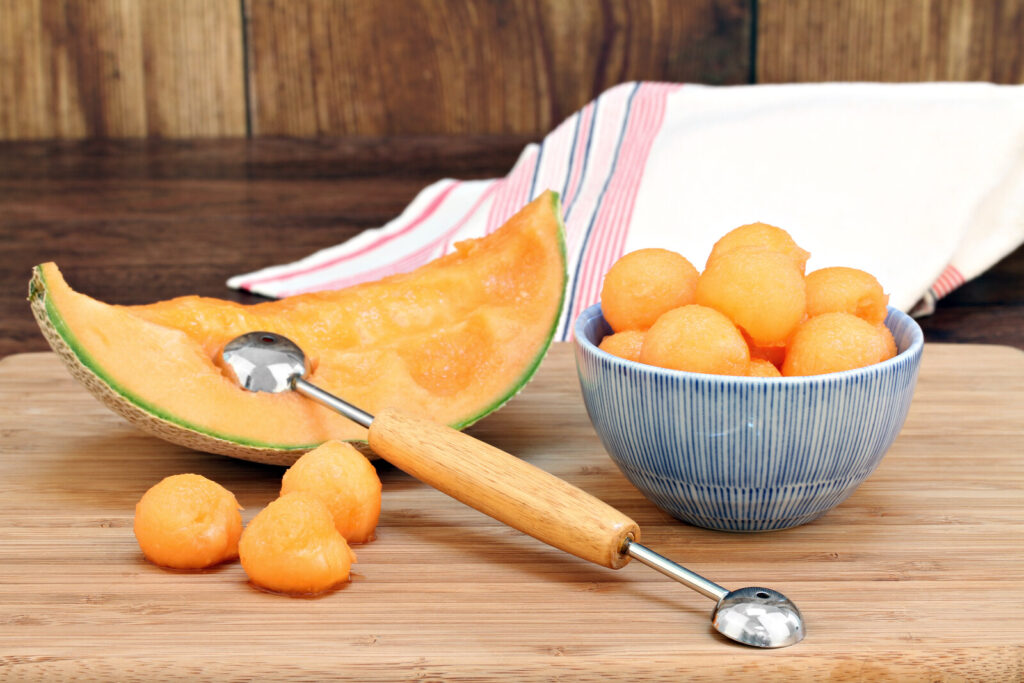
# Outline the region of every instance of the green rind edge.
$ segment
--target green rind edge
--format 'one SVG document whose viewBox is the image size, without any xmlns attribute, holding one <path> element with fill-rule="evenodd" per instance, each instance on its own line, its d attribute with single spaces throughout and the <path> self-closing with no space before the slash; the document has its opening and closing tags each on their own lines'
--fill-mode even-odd
<svg viewBox="0 0 1024 683">
<path fill-rule="evenodd" d="M 41 266 L 35 266 L 34 271 L 42 286 L 41 290 L 36 287 L 35 279 L 30 282 L 29 300 L 42 296 L 47 316 L 57 333 L 82 364 L 105 383 L 112 390 L 136 407 L 157 418 L 198 434 L 246 447 L 282 451 L 309 451 L 320 444 L 290 445 L 267 443 L 209 431 L 163 410 L 128 391 L 117 383 L 114 379 L 91 355 L 77 339 L 48 295 L 46 276 Z M 559 250 L 563 265 L 562 292 L 557 310 L 547 336 L 546 342 L 527 368 L 513 384 L 509 392 L 472 417 L 451 425 L 453 429 L 462 430 L 498 410 L 522 390 L 537 372 L 553 341 L 565 303 L 565 286 L 567 278 L 567 259 L 564 222 L 562 218 L 560 195 L 552 191 L 551 208 L 557 223 Z M 367 440 L 351 439 L 348 442 L 365 444 Z"/>
<path fill-rule="evenodd" d="M 43 285 L 43 292 L 37 291 L 33 284 L 30 288 L 29 298 L 43 296 L 47 316 L 57 332 L 83 365 L 99 378 L 114 391 L 126 400 L 140 409 L 155 417 L 183 428 L 213 438 L 248 447 L 286 451 L 309 450 L 320 444 L 296 446 L 261 442 L 240 437 L 229 436 L 209 431 L 163 410 L 123 388 L 91 355 L 78 340 L 65 321 L 47 293 L 48 289 L 45 274 L 41 266 L 36 266 L 34 270 Z"/>
<path fill-rule="evenodd" d="M 554 191 L 550 191 L 552 198 L 551 207 L 558 226 L 558 243 L 563 266 L 562 271 L 563 276 L 558 309 L 548 333 L 547 340 L 530 365 L 513 385 L 509 393 L 500 398 L 475 416 L 450 426 L 455 429 L 461 430 L 466 428 L 501 408 L 510 400 L 521 391 L 537 372 L 553 341 L 565 303 L 566 296 L 565 292 L 568 277 L 567 264 L 567 255 L 565 235 L 565 227 L 562 215 L 560 194 Z"/>
</svg>

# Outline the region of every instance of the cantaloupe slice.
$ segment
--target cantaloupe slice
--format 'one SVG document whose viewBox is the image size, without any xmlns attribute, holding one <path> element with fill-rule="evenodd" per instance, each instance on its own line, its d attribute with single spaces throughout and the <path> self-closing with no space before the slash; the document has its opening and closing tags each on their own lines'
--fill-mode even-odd
<svg viewBox="0 0 1024 683">
<path fill-rule="evenodd" d="M 502 406 L 531 378 L 550 344 L 562 307 L 566 275 L 564 236 L 558 195 L 549 192 L 536 199 L 490 236 L 457 244 L 457 250 L 412 272 L 342 290 L 307 294 L 250 306 L 222 300 L 189 296 L 144 306 L 111 306 L 71 290 L 53 262 L 36 267 L 30 285 L 30 304 L 43 333 L 72 373 L 106 404 L 138 426 L 162 438 L 187 447 L 266 463 L 291 464 L 304 452 L 328 440 L 365 441 L 366 429 L 296 394 L 251 393 L 236 386 L 215 362 L 224 343 L 245 332 L 263 330 L 280 333 L 300 344 L 313 364 L 309 380 L 370 412 L 393 408 L 462 429 Z"/>
</svg>

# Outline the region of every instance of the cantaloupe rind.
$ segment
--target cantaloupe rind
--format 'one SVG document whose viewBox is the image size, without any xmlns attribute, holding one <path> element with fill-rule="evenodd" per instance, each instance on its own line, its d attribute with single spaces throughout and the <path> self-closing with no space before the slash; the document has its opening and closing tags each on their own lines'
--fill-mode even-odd
<svg viewBox="0 0 1024 683">
<path fill-rule="evenodd" d="M 186 332 L 157 324 L 146 318 L 154 307 L 118 307 L 100 303 L 70 289 L 53 263 L 35 267 L 29 289 L 30 306 L 45 337 L 72 374 L 107 406 L 150 434 L 186 447 L 264 463 L 291 465 L 301 454 L 331 438 L 348 441 L 370 456 L 362 428 L 294 394 L 284 395 L 251 394 L 226 383 L 218 369 L 211 370 L 210 351 L 188 340 Z M 498 385 L 486 384 L 487 400 L 474 402 L 472 395 L 463 397 L 456 417 L 435 418 L 461 430 L 506 404 L 533 377 L 552 341 L 564 303 L 564 287 L 566 282 L 564 231 L 557 194 L 549 193 L 527 207 L 529 219 L 546 222 L 531 235 L 531 248 L 542 248 L 545 289 L 542 317 L 527 338 L 533 340 L 513 354 L 499 355 L 507 374 L 498 377 Z M 188 410 L 169 409 L 189 387 L 193 392 L 215 390 L 234 400 L 238 391 L 253 409 L 237 411 L 257 415 L 249 420 L 258 427 L 258 437 L 244 429 L 210 428 L 203 424 L 204 414 L 188 416 Z M 175 386 L 156 387 L 157 399 L 147 396 L 150 387 L 139 388 L 136 376 L 114 362 L 99 362 L 90 349 L 90 342 L 112 357 L 137 359 L 141 365 L 165 362 L 164 355 L 173 356 L 183 390 L 180 394 Z M 456 321 L 444 329 L 473 324 L 504 334 L 497 341 L 509 338 L 521 320 L 503 320 L 503 311 L 512 311 L 506 301 L 462 323 Z M 298 439 L 305 423 L 316 425 L 315 438 Z M 115 337 L 119 323 L 133 328 L 128 341 Z M 331 368 L 322 363 L 317 371 L 327 377 Z M 108 336 L 101 323 L 90 321 L 107 317 Z M 369 411 L 391 406 L 362 405 Z M 503 263 L 500 257 L 482 264 Z M 302 419 L 289 420 L 289 411 Z M 415 347 L 415 338 L 405 345 Z M 54 299 L 60 297 L 64 310 Z"/>
<path fill-rule="evenodd" d="M 561 316 L 565 306 L 565 292 L 568 278 L 567 265 L 567 256 L 565 236 L 565 227 L 562 215 L 562 208 L 559 194 L 553 191 L 549 191 L 552 214 L 557 221 L 557 241 L 558 253 L 563 263 L 561 289 L 561 295 L 558 299 L 558 304 L 550 326 L 546 335 L 546 342 L 534 357 L 532 362 L 524 371 L 517 382 L 517 388 L 471 417 L 450 426 L 456 429 L 461 430 L 471 426 L 481 419 L 501 408 L 524 388 L 535 375 L 550 348 L 558 329 Z"/>
<path fill-rule="evenodd" d="M 42 266 L 36 266 L 29 287 L 29 298 L 33 314 L 44 336 L 72 376 L 85 386 L 102 403 L 140 429 L 169 442 L 192 449 L 268 464 L 288 465 L 314 446 L 286 447 L 281 445 L 249 443 L 240 439 L 226 439 L 200 431 L 193 425 L 166 414 L 138 397 L 121 390 L 80 345 L 46 294 L 46 281 Z M 370 450 L 364 446 L 364 454 Z"/>
</svg>

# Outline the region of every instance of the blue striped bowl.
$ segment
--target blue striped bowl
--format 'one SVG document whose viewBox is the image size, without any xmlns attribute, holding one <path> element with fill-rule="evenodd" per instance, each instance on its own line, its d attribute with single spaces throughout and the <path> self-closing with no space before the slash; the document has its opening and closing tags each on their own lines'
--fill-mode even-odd
<svg viewBox="0 0 1024 683">
<path fill-rule="evenodd" d="M 890 307 L 886 321 L 900 351 L 895 358 L 869 367 L 818 376 L 769 379 L 712 375 L 669 370 L 628 361 L 599 350 L 596 346 L 610 330 L 597 303 L 580 314 L 574 329 L 577 369 L 588 414 L 605 448 L 626 477 L 661 509 L 690 524 L 718 530 L 761 531 L 794 527 L 811 521 L 846 499 L 875 469 L 903 426 L 914 392 L 923 344 L 922 330 L 911 317 Z"/>
</svg>

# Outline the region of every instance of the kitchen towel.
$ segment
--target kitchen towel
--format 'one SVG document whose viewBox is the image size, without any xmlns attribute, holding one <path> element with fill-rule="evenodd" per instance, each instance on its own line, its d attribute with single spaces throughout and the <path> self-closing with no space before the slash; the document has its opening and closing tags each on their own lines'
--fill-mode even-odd
<svg viewBox="0 0 1024 683">
<path fill-rule="evenodd" d="M 1024 242 L 1024 86 L 1000 86 L 980 83 L 755 85 L 722 87 L 633 81 L 612 87 L 552 131 L 538 144 L 529 144 L 505 178 L 469 181 L 444 179 L 427 186 L 395 220 L 295 262 L 232 277 L 227 285 L 271 297 L 339 288 L 413 269 L 452 250 L 455 241 L 487 235 L 539 193 L 551 188 L 561 194 L 566 230 L 568 269 L 567 300 L 556 338 L 569 340 L 574 317 L 598 298 L 603 274 L 624 253 L 648 246 L 679 251 L 701 270 L 715 240 L 736 226 L 759 221 L 785 228 L 811 256 L 807 271 L 840 264 L 874 273 L 890 296 L 890 305 L 919 314 L 930 313 L 936 300 L 979 274 Z"/>
</svg>

